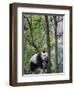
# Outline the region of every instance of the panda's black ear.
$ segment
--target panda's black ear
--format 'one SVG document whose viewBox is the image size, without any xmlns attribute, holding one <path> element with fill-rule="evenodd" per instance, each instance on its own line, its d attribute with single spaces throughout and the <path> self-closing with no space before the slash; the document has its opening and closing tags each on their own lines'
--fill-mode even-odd
<svg viewBox="0 0 74 90">
<path fill-rule="evenodd" d="M 43 50 L 43 53 L 45 53 L 45 50 Z"/>
</svg>

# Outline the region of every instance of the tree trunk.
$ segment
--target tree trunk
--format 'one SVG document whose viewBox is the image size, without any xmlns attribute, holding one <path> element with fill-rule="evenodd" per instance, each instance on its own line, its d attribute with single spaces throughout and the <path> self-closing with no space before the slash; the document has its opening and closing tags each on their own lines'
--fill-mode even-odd
<svg viewBox="0 0 74 90">
<path fill-rule="evenodd" d="M 57 16 L 54 16 L 54 20 L 55 30 L 54 28 L 55 34 L 55 53 L 56 65 L 56 72 L 58 72 L 58 45 L 57 32 Z"/>
<path fill-rule="evenodd" d="M 48 15 L 45 15 L 45 19 L 46 29 L 45 27 L 46 33 L 47 45 L 48 57 L 48 65 L 47 72 L 50 73 L 51 73 L 51 63 L 50 50 L 50 43 L 49 30 L 49 24 L 48 19 Z"/>
</svg>

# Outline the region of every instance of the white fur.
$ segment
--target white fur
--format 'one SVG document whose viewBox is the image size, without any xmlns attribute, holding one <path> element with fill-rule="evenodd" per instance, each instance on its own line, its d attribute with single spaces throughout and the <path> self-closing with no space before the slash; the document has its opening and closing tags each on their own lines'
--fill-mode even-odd
<svg viewBox="0 0 74 90">
<path fill-rule="evenodd" d="M 35 54 L 31 57 L 30 61 L 34 63 L 35 65 L 37 63 L 36 56 L 37 58 L 37 54 Z"/>
</svg>

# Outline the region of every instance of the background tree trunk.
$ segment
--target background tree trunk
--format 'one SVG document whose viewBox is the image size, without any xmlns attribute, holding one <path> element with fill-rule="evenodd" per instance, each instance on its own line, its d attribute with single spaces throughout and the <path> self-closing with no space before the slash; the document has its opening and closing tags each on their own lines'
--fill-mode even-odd
<svg viewBox="0 0 74 90">
<path fill-rule="evenodd" d="M 58 44 L 57 31 L 57 24 L 58 26 L 57 21 L 57 16 L 53 16 L 54 18 L 54 23 L 55 29 L 54 27 L 55 35 L 55 56 L 56 62 L 55 60 L 56 64 L 56 72 L 58 72 Z"/>
<path fill-rule="evenodd" d="M 47 44 L 48 56 L 48 65 L 47 72 L 50 73 L 51 73 L 51 59 L 50 55 L 51 57 L 50 52 L 50 43 L 49 30 L 49 24 L 48 19 L 48 15 L 45 15 L 45 19 L 46 29 L 45 27 L 46 33 Z"/>
</svg>

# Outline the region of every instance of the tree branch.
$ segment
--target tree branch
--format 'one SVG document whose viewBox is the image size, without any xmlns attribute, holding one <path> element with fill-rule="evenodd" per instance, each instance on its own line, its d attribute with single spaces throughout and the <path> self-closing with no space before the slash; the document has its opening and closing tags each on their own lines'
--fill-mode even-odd
<svg viewBox="0 0 74 90">
<path fill-rule="evenodd" d="M 35 43 L 31 42 L 30 40 L 26 38 L 26 39 L 29 43 L 30 45 L 34 47 L 37 51 L 37 52 L 41 53 L 40 52 L 38 48 Z"/>
</svg>

